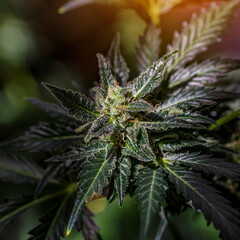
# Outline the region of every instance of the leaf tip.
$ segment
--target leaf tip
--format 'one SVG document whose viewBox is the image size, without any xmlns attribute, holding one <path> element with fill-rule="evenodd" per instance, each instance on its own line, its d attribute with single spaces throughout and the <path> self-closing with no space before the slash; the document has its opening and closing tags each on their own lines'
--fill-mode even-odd
<svg viewBox="0 0 240 240">
<path fill-rule="evenodd" d="M 69 236 L 71 232 L 71 229 L 68 228 L 66 232 L 66 236 Z"/>
</svg>

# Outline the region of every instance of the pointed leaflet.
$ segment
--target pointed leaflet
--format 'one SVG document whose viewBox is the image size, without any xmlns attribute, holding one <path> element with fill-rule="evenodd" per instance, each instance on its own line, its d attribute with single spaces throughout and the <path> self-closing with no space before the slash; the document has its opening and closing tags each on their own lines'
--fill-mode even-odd
<svg viewBox="0 0 240 240">
<path fill-rule="evenodd" d="M 134 101 L 130 103 L 129 104 L 124 106 L 124 110 L 131 112 L 142 112 L 140 111 L 147 112 L 153 112 L 154 110 L 154 109 L 153 105 L 152 105 L 144 100 L 143 99 L 139 99 L 139 100 Z"/>
<path fill-rule="evenodd" d="M 8 144 L 10 148 L 15 148 L 19 149 L 23 151 L 28 151 L 32 153 L 36 152 L 47 151 L 56 151 L 61 150 L 67 147 L 77 143 L 82 142 L 82 137 L 77 135 L 72 127 L 60 124 L 48 123 L 40 123 L 36 126 L 33 126 L 21 136 L 9 142 Z"/>
<path fill-rule="evenodd" d="M 175 183 L 178 193 L 182 192 L 186 200 L 191 202 L 196 210 L 201 210 L 205 218 L 208 222 L 212 221 L 215 228 L 221 230 L 221 238 L 226 239 L 237 240 L 240 235 L 240 217 L 239 213 L 230 206 L 228 201 L 221 196 L 217 190 L 210 186 L 208 182 L 201 178 L 199 174 L 189 171 L 182 167 L 175 165 L 171 165 L 165 164 L 165 169 L 168 173 L 171 181 Z"/>
<path fill-rule="evenodd" d="M 122 154 L 126 156 L 130 156 L 140 161 L 148 162 L 153 161 L 157 158 L 156 157 L 149 143 L 149 138 L 146 129 L 140 129 L 140 131 L 137 129 L 129 128 L 128 131 L 126 145 L 122 150 Z"/>
<path fill-rule="evenodd" d="M 99 114 L 95 112 L 96 109 L 95 104 L 92 100 L 82 93 L 70 90 L 66 90 L 47 83 L 42 83 L 44 87 L 46 87 L 57 99 L 63 106 L 63 107 L 67 109 L 69 114 L 78 120 L 83 121 L 81 122 L 86 122 L 94 120 L 98 115 Z"/>
<path fill-rule="evenodd" d="M 108 92 L 109 87 L 114 85 L 114 77 L 112 73 L 111 69 L 107 60 L 102 54 L 97 54 L 99 70 L 99 73 L 101 81 L 102 86 L 106 93 Z"/>
<path fill-rule="evenodd" d="M 94 221 L 93 217 L 95 216 L 86 208 L 84 208 L 81 215 L 79 220 L 76 222 L 76 226 L 78 230 L 78 231 L 82 231 L 83 236 L 85 240 L 102 240 L 102 238 L 98 231 L 99 231 L 99 228 Z"/>
<path fill-rule="evenodd" d="M 69 121 L 76 122 L 76 120 L 72 118 L 72 117 L 68 115 L 67 110 L 61 106 L 57 104 L 50 103 L 42 101 L 38 99 L 32 98 L 28 98 L 28 100 L 50 115 L 50 116 L 55 118 L 60 121 Z"/>
<path fill-rule="evenodd" d="M 46 160 L 48 162 L 70 161 L 80 161 L 87 158 L 92 157 L 99 154 L 103 154 L 110 151 L 111 149 L 111 144 L 107 143 L 109 142 L 98 141 L 94 141 L 82 146 L 78 146 L 74 149 L 68 152 L 58 155 L 52 157 Z"/>
<path fill-rule="evenodd" d="M 19 214 L 24 211 L 31 207 L 43 202 L 48 201 L 52 199 L 56 199 L 60 197 L 60 196 L 64 196 L 67 192 L 67 190 L 65 189 L 58 192 L 54 192 L 40 197 L 39 198 L 31 197 L 27 197 L 17 198 L 6 201 L 2 204 L 0 204 L 0 231 L 9 224 L 9 223 L 15 215 Z"/>
<path fill-rule="evenodd" d="M 165 175 L 160 168 L 156 168 L 152 169 L 148 167 L 145 167 L 141 169 L 139 174 L 137 178 L 138 179 L 136 183 L 137 187 L 136 192 L 138 198 L 139 209 L 141 213 L 141 228 L 140 226 L 141 231 L 140 240 L 147 240 L 149 231 L 155 216 L 160 212 L 161 203 L 165 202 L 165 194 L 167 186 L 167 182 L 164 179 Z"/>
<path fill-rule="evenodd" d="M 227 99 L 227 98 L 231 99 L 232 98 L 240 98 L 240 94 L 222 91 L 218 91 L 212 88 L 195 88 L 187 89 L 183 88 L 178 90 L 173 93 L 165 100 L 160 104 L 156 105 L 156 112 L 172 111 L 172 109 L 184 109 L 184 110 L 192 108 L 200 108 L 203 106 L 208 106 L 215 104 L 216 102 L 215 100 Z"/>
<path fill-rule="evenodd" d="M 144 35 L 139 38 L 140 46 L 136 48 L 136 53 L 137 69 L 140 73 L 144 71 L 149 67 L 156 61 L 159 59 L 160 49 L 160 45 L 161 41 L 160 38 L 160 34 L 161 30 L 159 28 L 155 28 L 153 24 L 149 24 L 146 29 L 144 33 Z"/>
<path fill-rule="evenodd" d="M 115 175 L 115 187 L 117 191 L 119 197 L 120 205 L 124 204 L 123 203 L 123 200 L 125 196 L 127 188 L 129 184 L 129 177 L 131 174 L 131 159 L 128 157 L 122 157 L 119 163 L 116 174 Z"/>
<path fill-rule="evenodd" d="M 240 68 L 240 62 L 239 60 L 215 58 L 211 60 L 206 60 L 199 63 L 195 63 L 191 64 L 184 68 L 180 68 L 170 76 L 169 83 L 169 88 L 172 88 L 179 85 L 184 83 L 188 83 L 188 85 L 195 86 L 204 86 L 207 84 L 211 84 L 216 83 L 219 78 L 223 78 L 227 76 L 228 73 L 239 68 Z"/>
<path fill-rule="evenodd" d="M 206 117 L 199 114 L 186 112 L 185 115 L 178 115 L 178 114 L 168 117 L 169 116 L 164 117 L 162 121 L 139 121 L 137 126 L 151 130 L 165 130 L 177 128 L 201 129 L 206 129 L 205 125 L 210 124 L 215 122 L 207 117 Z"/>
<path fill-rule="evenodd" d="M 108 60 L 115 78 L 120 85 L 124 87 L 125 86 L 126 86 L 129 76 L 129 70 L 127 66 L 126 62 L 121 53 L 120 48 L 120 36 L 118 33 L 114 38 L 111 44 L 110 48 L 108 52 L 107 57 Z"/>
<path fill-rule="evenodd" d="M 84 139 L 84 140 L 87 144 L 91 139 L 96 138 L 98 138 L 102 136 L 106 136 L 110 134 L 114 131 L 115 127 L 114 124 L 110 123 L 108 115 L 105 115 L 101 116 L 94 121 L 93 122 Z"/>
<path fill-rule="evenodd" d="M 224 159 L 214 158 L 208 155 L 198 153 L 194 153 L 184 152 L 185 153 L 168 154 L 163 158 L 166 160 L 175 163 L 175 162 L 181 164 L 191 167 L 192 167 L 197 170 L 200 170 L 208 174 L 214 174 L 221 177 L 223 176 L 231 179 L 236 181 L 240 181 L 240 165 L 235 163 L 227 162 Z"/>
<path fill-rule="evenodd" d="M 104 187 L 107 186 L 109 177 L 111 176 L 115 167 L 115 160 L 110 157 L 109 151 L 106 151 L 102 153 L 97 153 L 94 157 L 90 156 L 87 161 L 82 164 L 82 169 L 79 175 L 80 180 L 78 184 L 78 192 L 68 225 L 67 231 L 67 235 L 70 233 L 80 213 L 89 197 L 94 193 L 101 194 Z"/>
<path fill-rule="evenodd" d="M 154 63 L 137 77 L 131 84 L 133 85 L 132 92 L 134 98 L 139 99 L 137 98 L 142 98 L 154 90 L 156 87 L 160 86 L 161 82 L 162 82 L 165 69 L 169 60 L 177 51 L 174 51 L 167 55 L 166 55 Z"/>
<path fill-rule="evenodd" d="M 169 66 L 168 70 L 169 72 L 176 68 L 183 66 L 194 58 L 198 54 L 206 50 L 209 45 L 218 41 L 219 41 L 224 31 L 230 22 L 231 19 L 234 12 L 234 9 L 240 2 L 239 0 L 230 0 L 218 5 L 214 2 L 211 7 L 207 12 L 204 8 L 198 18 L 194 13 L 190 24 L 185 23 L 181 34 L 175 31 L 175 33 L 172 45 L 168 47 L 169 52 L 175 49 L 179 49 L 181 51 L 175 55 L 169 62 Z"/>
<path fill-rule="evenodd" d="M 65 215 L 66 208 L 70 196 L 71 195 L 67 194 L 61 199 L 55 200 L 54 204 L 50 207 L 45 215 L 39 219 L 41 223 L 28 233 L 32 236 L 28 239 L 31 240 L 60 240 L 64 235 Z"/>
<path fill-rule="evenodd" d="M 19 184 L 24 183 L 34 183 L 36 184 L 39 179 L 43 176 L 43 169 L 32 161 L 30 161 L 22 157 L 17 157 L 11 154 L 8 154 L 0 153 L 0 177 L 1 181 L 12 182 Z"/>
</svg>

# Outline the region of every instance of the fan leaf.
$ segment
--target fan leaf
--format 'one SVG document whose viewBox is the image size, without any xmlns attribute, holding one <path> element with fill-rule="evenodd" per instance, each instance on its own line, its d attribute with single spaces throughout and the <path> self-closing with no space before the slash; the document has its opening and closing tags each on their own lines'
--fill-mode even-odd
<svg viewBox="0 0 240 240">
<path fill-rule="evenodd" d="M 155 28 L 153 24 L 149 24 L 146 29 L 144 33 L 144 35 L 139 38 L 140 46 L 136 48 L 136 53 L 137 69 L 139 73 L 143 72 L 149 67 L 156 61 L 159 59 L 160 51 L 160 43 L 161 45 L 160 34 L 161 30 L 159 28 Z"/>
<path fill-rule="evenodd" d="M 96 113 L 96 108 L 95 104 L 92 100 L 82 93 L 70 90 L 66 90 L 47 83 L 42 83 L 44 87 L 50 91 L 63 106 L 63 107 L 67 109 L 69 114 L 78 120 L 85 122 L 94 120 L 94 119 L 100 114 Z"/>
<path fill-rule="evenodd" d="M 126 192 L 126 190 L 129 184 L 129 178 L 131 174 L 131 159 L 128 157 L 122 157 L 119 163 L 116 174 L 115 181 L 115 187 L 119 197 L 120 205 L 122 205 Z"/>
<path fill-rule="evenodd" d="M 142 98 L 151 92 L 162 83 L 165 70 L 168 62 L 177 51 L 174 51 L 167 55 L 166 55 L 157 61 L 155 62 L 137 77 L 132 84 L 133 85 L 132 92 L 134 98 L 139 99 L 137 98 Z"/>
<path fill-rule="evenodd" d="M 170 59 L 169 64 L 168 72 L 171 72 L 173 69 L 181 67 L 192 60 L 196 55 L 206 50 L 209 45 L 219 41 L 226 28 L 229 24 L 231 19 L 234 12 L 234 8 L 239 4 L 239 0 L 230 0 L 218 5 L 214 2 L 211 7 L 207 12 L 204 8 L 201 13 L 198 17 L 194 14 L 189 24 L 185 23 L 183 25 L 183 29 L 181 33 L 175 32 L 173 43 L 168 48 L 169 52 L 175 49 L 179 49 L 181 51 Z"/>
<path fill-rule="evenodd" d="M 102 194 L 102 190 L 108 183 L 108 179 L 112 174 L 115 167 L 115 160 L 110 157 L 108 151 L 104 151 L 106 152 L 97 154 L 93 157 L 89 157 L 87 161 L 82 164 L 82 170 L 79 174 L 80 181 L 78 185 L 79 190 L 77 196 L 69 221 L 67 229 L 67 235 L 70 233 L 80 213 L 89 197 L 94 193 L 98 194 Z"/>
<path fill-rule="evenodd" d="M 122 55 L 120 49 L 120 36 L 121 35 L 117 34 L 112 41 L 110 48 L 108 52 L 107 57 L 109 64 L 110 65 L 115 78 L 120 85 L 124 87 L 128 84 L 127 83 L 129 76 L 129 72 L 130 72 L 125 60 Z"/>
<path fill-rule="evenodd" d="M 165 168 L 169 175 L 170 179 L 176 186 L 178 193 L 182 192 L 185 199 L 191 203 L 196 210 L 201 210 L 205 218 L 208 222 L 212 221 L 215 228 L 221 230 L 221 234 L 220 236 L 224 239 L 228 239 L 237 240 L 240 233 L 239 225 L 240 223 L 240 217 L 239 213 L 230 206 L 228 201 L 221 196 L 217 190 L 210 186 L 208 182 L 202 179 L 198 174 L 179 166 L 165 164 Z"/>
<path fill-rule="evenodd" d="M 161 207 L 161 203 L 165 202 L 165 194 L 167 186 L 167 182 L 164 179 L 165 175 L 160 168 L 152 169 L 148 167 L 145 167 L 140 170 L 136 184 L 137 186 L 136 193 L 138 198 L 139 209 L 141 213 L 141 228 L 140 226 L 141 231 L 140 240 L 144 240 L 148 239 L 148 233 L 155 217 L 160 211 Z"/>
</svg>

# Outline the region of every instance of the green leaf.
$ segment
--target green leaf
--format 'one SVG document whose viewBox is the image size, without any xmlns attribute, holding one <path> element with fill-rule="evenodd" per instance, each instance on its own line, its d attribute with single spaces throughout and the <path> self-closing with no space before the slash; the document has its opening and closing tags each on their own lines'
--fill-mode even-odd
<svg viewBox="0 0 240 240">
<path fill-rule="evenodd" d="M 134 101 L 130 103 L 127 105 L 125 105 L 124 110 L 131 112 L 142 112 L 140 111 L 147 112 L 152 112 L 154 111 L 154 107 L 149 103 L 142 99 L 140 99 L 135 101 Z"/>
<path fill-rule="evenodd" d="M 69 114 L 78 120 L 83 121 L 81 122 L 86 122 L 94 120 L 99 114 L 94 110 L 96 110 L 95 103 L 89 98 L 83 94 L 75 91 L 62 89 L 47 83 L 42 83 L 44 87 L 46 87 L 68 111 Z"/>
<path fill-rule="evenodd" d="M 104 115 L 102 116 L 101 116 L 94 121 L 93 122 L 84 139 L 86 143 L 87 143 L 94 138 L 98 138 L 102 136 L 106 136 L 110 134 L 114 131 L 115 127 L 110 121 L 109 116 L 105 115 Z"/>
<path fill-rule="evenodd" d="M 136 48 L 136 53 L 137 69 L 140 73 L 144 71 L 153 64 L 153 63 L 159 59 L 160 51 L 160 43 L 161 45 L 160 34 L 161 30 L 159 28 L 155 28 L 153 24 L 149 24 L 146 29 L 144 33 L 144 35 L 139 38 L 140 46 Z"/>
<path fill-rule="evenodd" d="M 64 231 L 63 231 L 65 223 L 65 209 L 69 199 L 70 195 L 66 194 L 63 199 L 55 200 L 55 201 L 54 205 L 52 205 L 45 215 L 39 219 L 41 223 L 28 233 L 32 236 L 28 239 L 30 240 L 50 240 L 48 239 L 60 240 L 63 236 L 64 238 Z"/>
<path fill-rule="evenodd" d="M 29 160 L 22 157 L 17 157 L 11 154 L 8 154 L 0 153 L 0 177 L 1 181 L 8 182 L 13 182 L 17 184 L 26 183 L 33 183 L 35 184 L 42 178 L 44 170 L 39 166 L 35 164 L 34 163 L 33 161 L 29 161 Z"/>
<path fill-rule="evenodd" d="M 102 240 L 102 238 L 98 231 L 99 231 L 99 228 L 94 221 L 93 217 L 94 215 L 86 208 L 84 208 L 80 217 L 80 221 L 78 220 L 77 224 L 76 222 L 77 228 L 77 229 L 82 231 L 83 236 L 85 240 Z"/>
<path fill-rule="evenodd" d="M 29 197 L 12 199 L 2 204 L 0 204 L 0 230 L 7 226 L 14 216 L 37 204 L 57 198 L 64 195 L 69 191 L 68 189 L 64 189 L 64 190 L 58 192 L 54 192 L 44 196 L 37 198 Z"/>
<path fill-rule="evenodd" d="M 109 154 L 107 151 L 104 153 L 98 153 L 93 157 L 89 157 L 87 161 L 82 164 L 82 169 L 79 175 L 80 180 L 78 184 L 78 191 L 77 196 L 68 224 L 67 231 L 67 235 L 69 235 L 80 213 L 89 197 L 94 193 L 98 194 L 102 194 L 102 189 L 108 184 L 108 180 L 111 176 L 115 167 L 115 159 L 110 158 Z"/>
<path fill-rule="evenodd" d="M 132 92 L 134 98 L 139 99 L 137 98 L 142 98 L 151 92 L 162 83 L 165 70 L 166 67 L 168 62 L 177 51 L 174 51 L 169 54 L 162 57 L 162 58 L 155 62 L 148 68 L 143 72 L 140 75 L 140 76 L 135 79 L 133 83 L 130 83 L 133 85 Z"/>
<path fill-rule="evenodd" d="M 212 3 L 211 8 L 207 11 L 204 9 L 202 9 L 201 13 L 197 18 L 195 13 L 188 25 L 185 21 L 183 27 L 181 34 L 175 32 L 174 38 L 172 44 L 168 48 L 169 52 L 175 49 L 181 50 L 169 61 L 169 65 L 168 72 L 171 72 L 173 69 L 178 68 L 183 66 L 194 59 L 195 56 L 205 51 L 210 44 L 220 41 L 222 35 L 229 24 L 231 19 L 234 12 L 234 8 L 239 4 L 239 0 L 230 0 L 220 4 Z"/>
<path fill-rule="evenodd" d="M 82 136 L 76 135 L 74 130 L 72 127 L 61 124 L 40 123 L 36 126 L 33 126 L 21 136 L 9 142 L 6 146 L 15 149 L 15 148 L 19 149 L 23 151 L 28 151 L 32 153 L 44 151 L 57 151 L 60 149 L 62 150 L 74 144 L 82 142 Z"/>
<path fill-rule="evenodd" d="M 148 240 L 148 233 L 155 217 L 160 211 L 161 207 L 161 203 L 165 202 L 165 194 L 167 187 L 167 183 L 164 179 L 165 175 L 162 170 L 163 169 L 158 168 L 156 169 L 152 169 L 148 167 L 143 167 L 140 171 L 137 182 L 136 181 L 137 188 L 135 193 L 137 194 L 138 198 L 139 209 L 141 213 L 141 223 L 140 230 L 141 228 L 140 240 Z"/>
<path fill-rule="evenodd" d="M 129 128 L 128 131 L 126 144 L 124 148 L 122 150 L 122 155 L 129 156 L 130 156 L 140 161 L 147 162 L 155 161 L 156 157 L 149 143 L 149 139 L 147 131 L 144 129 L 136 130 L 138 129 Z"/>
<path fill-rule="evenodd" d="M 59 121 L 63 122 L 68 121 L 76 122 L 77 121 L 70 116 L 69 116 L 66 110 L 66 109 L 61 106 L 57 104 L 50 103 L 42 101 L 38 99 L 32 98 L 27 98 L 28 100 L 50 115 L 51 117 L 55 118 Z"/>
<path fill-rule="evenodd" d="M 204 106 L 210 106 L 215 104 L 217 99 L 218 100 L 236 98 L 240 98 L 240 94 L 222 91 L 218 91 L 212 88 L 195 88 L 187 89 L 183 88 L 178 90 L 173 93 L 165 100 L 160 104 L 156 105 L 156 113 L 167 111 L 172 111 L 172 109 L 185 109 L 183 110 L 194 108 L 200 108 Z"/>
<path fill-rule="evenodd" d="M 93 141 L 86 145 L 80 146 L 68 152 L 58 155 L 56 155 L 46 160 L 47 162 L 51 162 L 70 161 L 80 161 L 87 158 L 91 157 L 95 157 L 94 156 L 102 153 L 103 154 L 107 152 L 110 152 L 112 146 L 108 143 L 110 142 L 97 141 Z"/>
<path fill-rule="evenodd" d="M 128 157 L 122 157 L 119 163 L 116 174 L 115 179 L 115 187 L 117 191 L 119 197 L 120 203 L 120 205 L 122 205 L 126 192 L 126 190 L 129 184 L 129 178 L 131 174 L 131 159 Z"/>
<path fill-rule="evenodd" d="M 106 93 L 107 93 L 110 86 L 114 86 L 114 82 L 115 80 L 111 70 L 111 68 L 106 58 L 101 54 L 97 54 L 99 70 L 100 80 L 101 80 L 101 84 Z"/>
<path fill-rule="evenodd" d="M 173 163 L 177 163 L 182 164 L 186 166 L 192 167 L 197 170 L 200 170 L 208 174 L 214 174 L 218 176 L 223 177 L 229 178 L 236 181 L 240 181 L 240 165 L 235 163 L 227 162 L 223 159 L 218 158 L 214 158 L 209 155 L 201 154 L 198 152 L 193 153 L 185 152 L 183 153 L 168 153 L 165 157 L 164 155 L 164 159 Z"/>
<path fill-rule="evenodd" d="M 228 73 L 239 68 L 240 68 L 240 61 L 238 60 L 229 59 L 225 58 L 224 59 L 218 58 L 213 58 L 215 59 L 208 60 L 208 59 L 199 63 L 193 63 L 185 67 L 184 69 L 180 68 L 170 76 L 169 83 L 169 88 L 172 88 L 177 86 L 181 84 L 188 83 L 188 85 L 193 86 L 204 86 L 207 84 L 212 84 L 216 83 L 219 78 L 223 78 L 227 76 Z"/>
<path fill-rule="evenodd" d="M 116 35 L 112 41 L 110 48 L 107 55 L 107 58 L 111 67 L 113 74 L 115 78 L 120 85 L 124 87 L 128 84 L 127 83 L 129 76 L 129 70 L 127 66 L 126 62 L 121 53 L 120 48 L 120 36 L 121 35 L 117 34 Z"/>
<path fill-rule="evenodd" d="M 237 240 L 240 233 L 239 224 L 240 226 L 240 217 L 239 213 L 230 206 L 228 201 L 221 196 L 217 190 L 210 186 L 208 182 L 201 178 L 199 174 L 189 171 L 182 167 L 175 165 L 171 165 L 165 164 L 165 168 L 169 175 L 170 179 L 176 186 L 178 193 L 182 192 L 183 195 L 187 201 L 190 201 L 190 203 L 196 210 L 200 210 L 209 224 L 212 221 L 215 228 L 221 230 L 221 234 L 220 236 L 224 239 L 228 239 Z"/>
<path fill-rule="evenodd" d="M 207 128 L 203 125 L 209 124 L 210 122 L 214 122 L 214 121 L 206 117 L 199 114 L 186 112 L 185 115 L 181 115 L 179 116 L 177 115 L 169 117 L 165 117 L 162 121 L 140 121 L 137 123 L 139 127 L 145 128 L 151 130 L 165 130 L 177 128 L 181 128 L 198 129 L 203 129 Z"/>
</svg>

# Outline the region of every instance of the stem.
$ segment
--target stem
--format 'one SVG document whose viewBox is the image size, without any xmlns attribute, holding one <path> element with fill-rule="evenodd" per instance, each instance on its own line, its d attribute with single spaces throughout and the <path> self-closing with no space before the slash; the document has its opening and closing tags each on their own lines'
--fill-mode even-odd
<svg viewBox="0 0 240 240">
<path fill-rule="evenodd" d="M 18 208 L 1 218 L 0 219 L 0 223 L 4 221 L 18 213 L 30 207 L 42 202 L 58 197 L 67 193 L 68 195 L 74 191 L 76 187 L 76 186 L 75 182 L 74 184 L 70 184 L 68 187 L 61 191 L 57 192 L 44 196 L 40 198 L 35 199 L 32 201 Z"/>
<path fill-rule="evenodd" d="M 230 114 L 223 117 L 216 121 L 216 124 L 213 124 L 208 127 L 208 130 L 211 131 L 230 121 L 239 116 L 240 116 L 240 109 Z"/>
<path fill-rule="evenodd" d="M 161 218 L 158 229 L 157 234 L 155 240 L 161 240 L 162 237 L 167 225 L 167 221 L 164 211 L 163 207 L 161 207 L 161 211 L 160 214 Z"/>
</svg>

